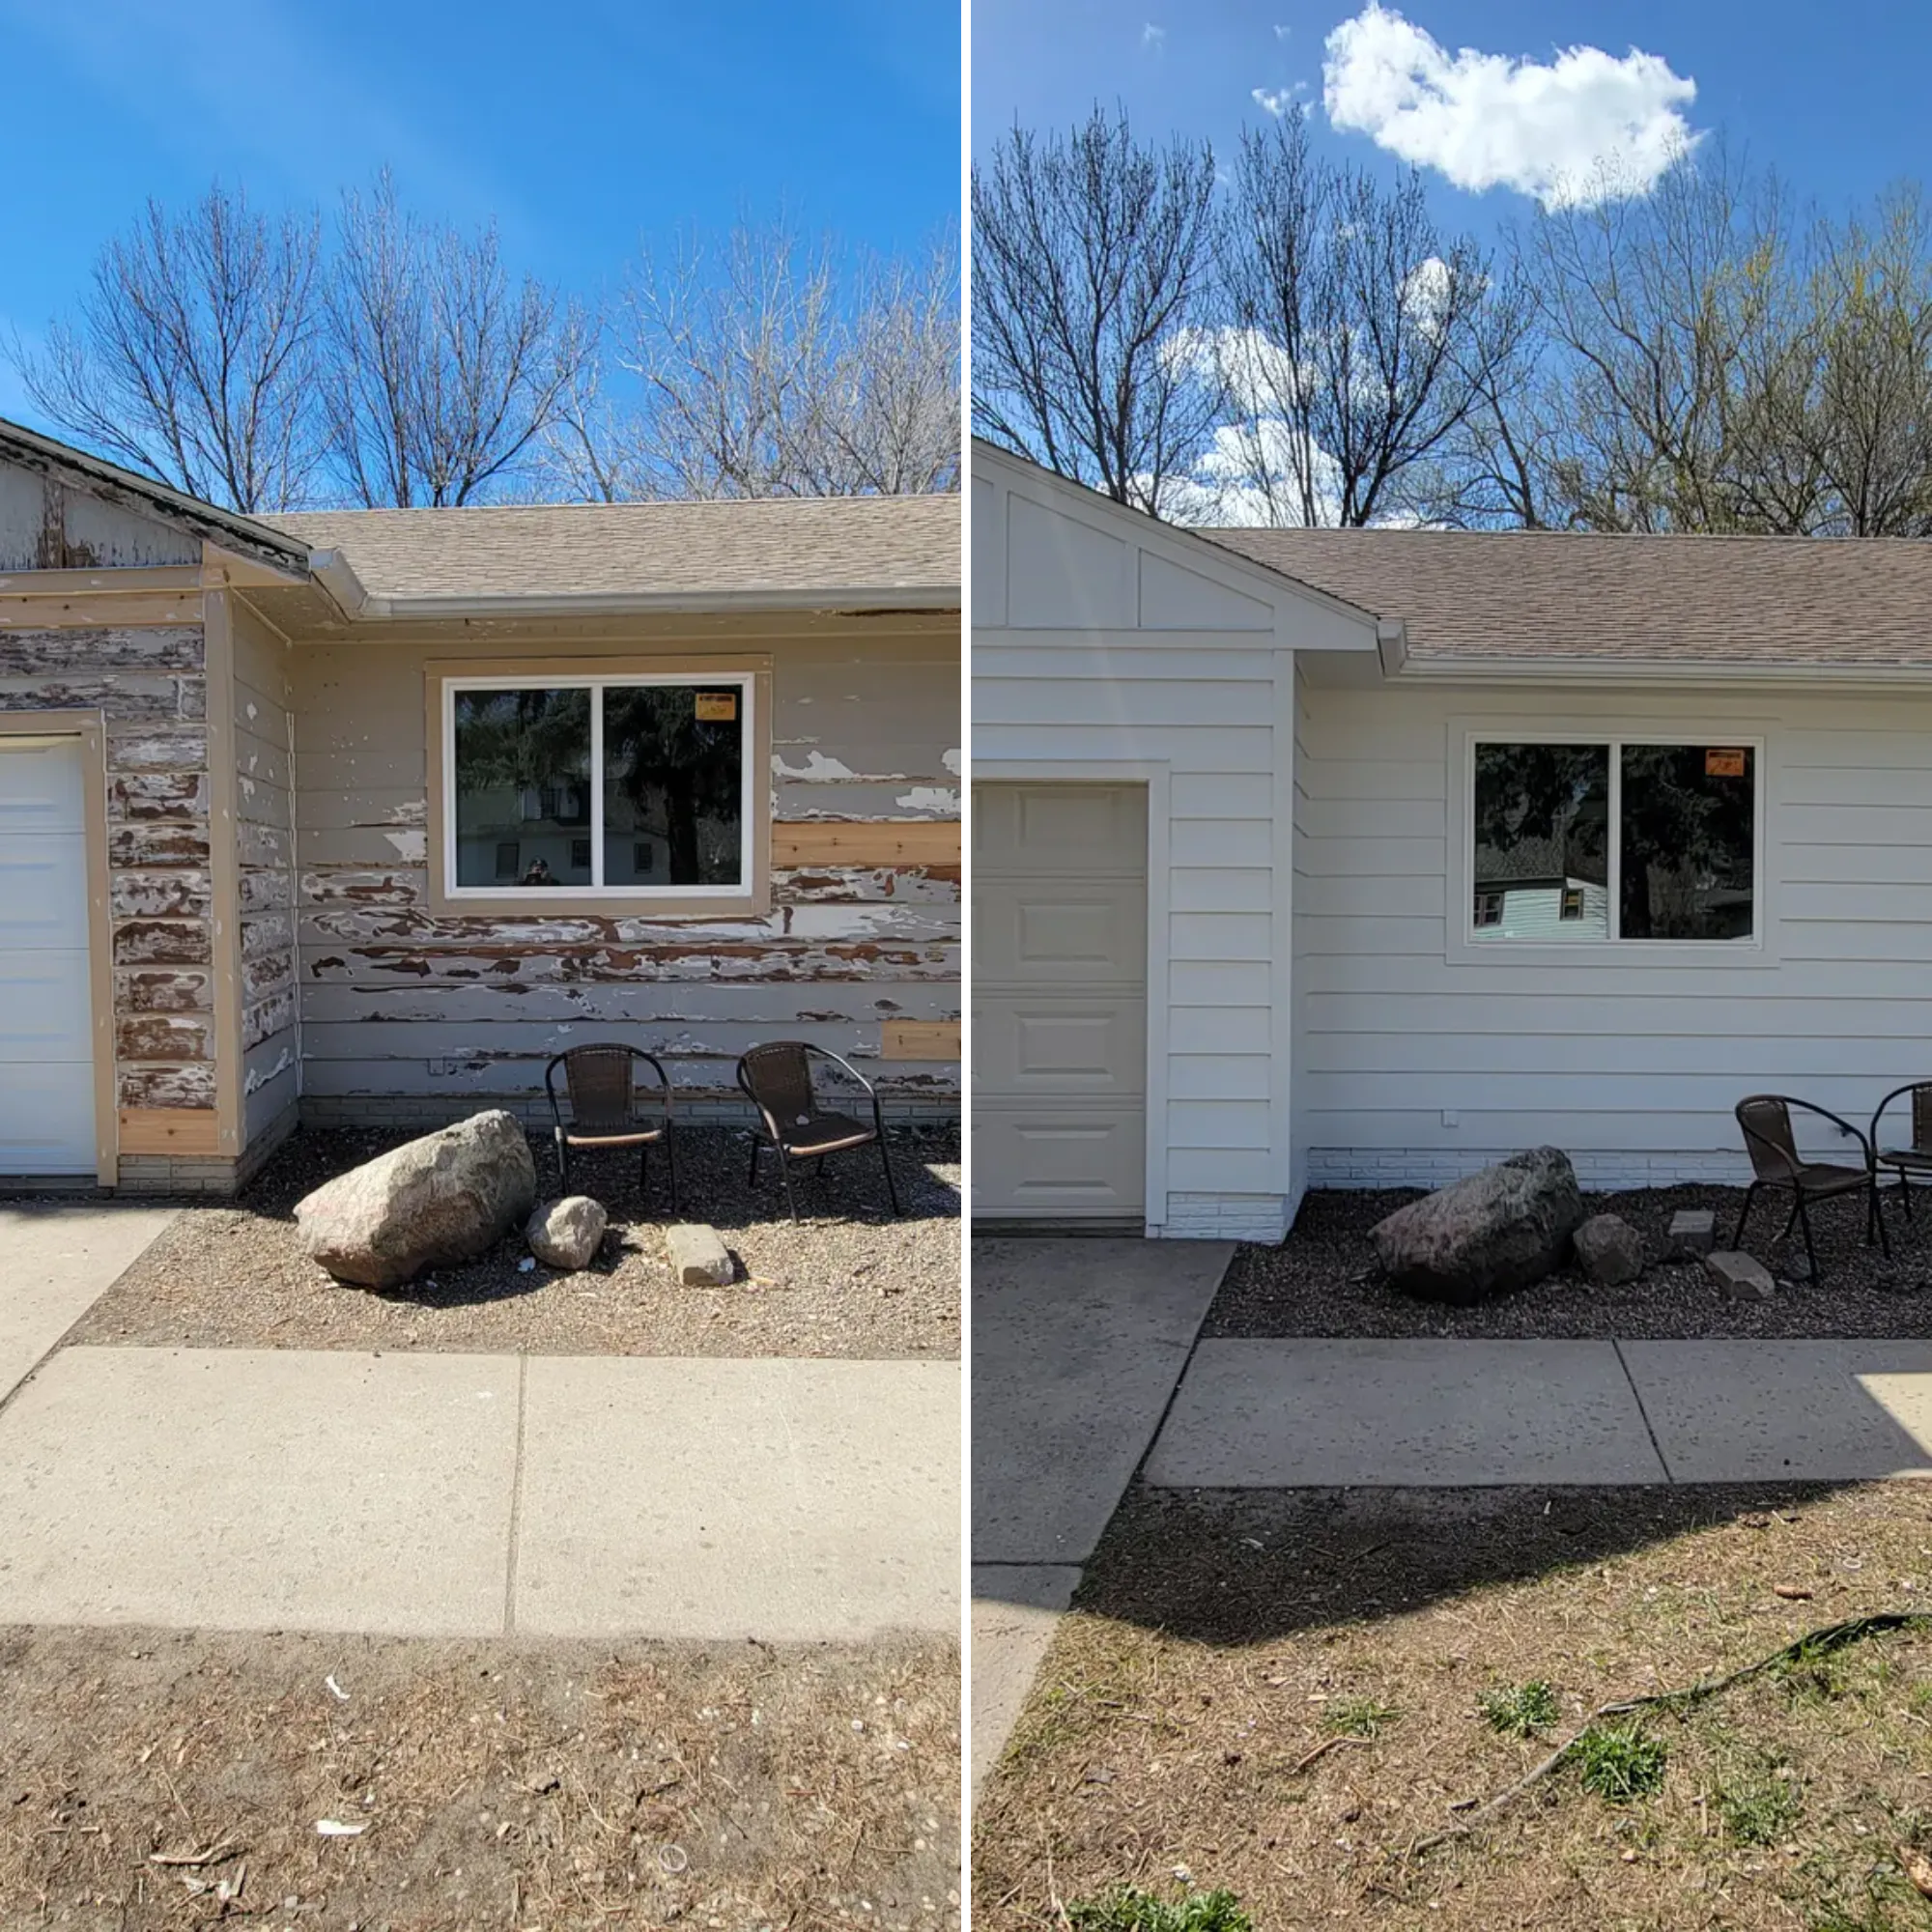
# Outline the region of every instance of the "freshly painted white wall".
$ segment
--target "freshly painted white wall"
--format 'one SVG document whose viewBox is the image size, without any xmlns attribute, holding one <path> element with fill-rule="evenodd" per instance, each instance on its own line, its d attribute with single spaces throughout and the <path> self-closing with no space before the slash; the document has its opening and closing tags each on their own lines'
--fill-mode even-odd
<svg viewBox="0 0 1932 1932">
<path fill-rule="evenodd" d="M 977 779 L 1144 780 L 1150 786 L 1148 1234 L 1275 1239 L 1286 1231 L 1297 1201 L 1291 1122 L 1294 660 L 1297 650 L 1374 651 L 1373 622 L 1226 554 L 980 446 L 974 449 L 973 762 Z"/>
<path fill-rule="evenodd" d="M 1297 1142 L 1307 1148 L 1311 1186 L 1436 1184 L 1517 1149 L 1548 1142 L 1570 1151 L 1587 1186 L 1741 1179 L 1747 1171 L 1732 1107 L 1746 1093 L 1779 1090 L 1816 1100 L 1862 1124 L 1889 1088 L 1932 1069 L 1932 696 L 1833 695 L 1830 690 L 1632 692 L 1412 687 L 1339 690 L 1305 681 L 1299 691 L 1296 816 Z M 1451 944 L 1453 846 L 1466 821 L 1461 753 L 1469 725 L 1517 729 L 1645 726 L 1717 743 L 1755 735 L 1765 742 L 1765 948 L 1675 963 L 1664 949 L 1459 947 Z M 1828 1132 L 1818 1150 L 1842 1155 L 1849 1144 Z"/>
</svg>

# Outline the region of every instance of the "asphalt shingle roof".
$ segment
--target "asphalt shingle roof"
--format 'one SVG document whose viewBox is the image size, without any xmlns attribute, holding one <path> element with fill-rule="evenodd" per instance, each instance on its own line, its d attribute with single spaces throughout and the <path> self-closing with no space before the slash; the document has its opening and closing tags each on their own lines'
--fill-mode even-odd
<svg viewBox="0 0 1932 1932">
<path fill-rule="evenodd" d="M 369 593 L 390 599 L 649 595 L 797 595 L 801 602 L 854 591 L 929 597 L 960 587 L 961 498 L 946 496 L 305 512 L 261 520 L 318 550 L 340 550 Z"/>
<path fill-rule="evenodd" d="M 1771 665 L 1932 666 L 1932 540 L 1609 535 L 1533 531 L 1458 532 L 1408 529 L 1227 530 L 1200 532 L 1231 550 L 1383 617 L 1404 620 L 1410 658 L 1633 662 L 1704 661 Z"/>
</svg>

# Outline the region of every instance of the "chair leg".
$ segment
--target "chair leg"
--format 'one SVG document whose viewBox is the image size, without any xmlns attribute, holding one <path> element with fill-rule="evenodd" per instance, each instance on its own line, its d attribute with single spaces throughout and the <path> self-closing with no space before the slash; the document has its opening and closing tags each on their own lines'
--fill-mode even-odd
<svg viewBox="0 0 1932 1932">
<path fill-rule="evenodd" d="M 1906 1170 L 1900 1169 L 1898 1186 L 1905 1216 L 1909 1223 L 1913 1218 L 1913 1213 L 1909 1177 Z"/>
<path fill-rule="evenodd" d="M 1747 1187 L 1743 1208 L 1731 1244 L 1732 1250 L 1740 1250 L 1748 1216 L 1760 1183 L 1754 1179 Z"/>
<path fill-rule="evenodd" d="M 800 1218 L 797 1210 L 791 1176 L 791 1162 L 781 1151 L 781 1171 L 791 1218 L 796 1225 Z"/>
<path fill-rule="evenodd" d="M 648 1162 L 649 1143 L 641 1143 L 639 1149 L 639 1204 L 647 1207 L 648 1195 Z"/>
<path fill-rule="evenodd" d="M 1820 1278 L 1808 1215 L 1802 1188 L 1797 1195 L 1797 1211 L 1804 1235 L 1806 1256 L 1810 1271 L 1809 1279 L 1815 1285 Z"/>
<path fill-rule="evenodd" d="M 894 1215 L 896 1219 L 902 1212 L 895 1185 L 886 1141 L 882 1134 L 877 1141 Z"/>
<path fill-rule="evenodd" d="M 556 1150 L 559 1177 L 559 1192 L 567 1197 L 571 1190 L 570 1155 L 568 1142 L 560 1132 L 556 1138 Z"/>
<path fill-rule="evenodd" d="M 1888 1261 L 1890 1257 L 1889 1235 L 1885 1225 L 1877 1179 L 1874 1174 L 1871 1183 L 1870 1194 L 1870 1207 L 1866 1243 L 1870 1245 L 1870 1228 L 1875 1225 L 1882 1253 Z"/>
<path fill-rule="evenodd" d="M 669 1178 L 671 1210 L 674 1217 L 681 1214 L 675 1148 L 674 1130 L 668 1124 L 665 1137 L 665 1147 Z"/>
</svg>

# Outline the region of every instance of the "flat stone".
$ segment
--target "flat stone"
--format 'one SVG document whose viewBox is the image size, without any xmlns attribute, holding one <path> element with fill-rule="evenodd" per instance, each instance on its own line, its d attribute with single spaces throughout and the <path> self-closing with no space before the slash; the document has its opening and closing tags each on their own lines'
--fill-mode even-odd
<svg viewBox="0 0 1932 1932">
<path fill-rule="evenodd" d="M 525 1239 L 534 1258 L 550 1266 L 573 1270 L 583 1268 L 597 1256 L 608 1228 L 608 1212 L 601 1204 L 589 1197 L 578 1196 L 539 1205 L 525 1227 Z"/>
<path fill-rule="evenodd" d="M 673 1224 L 666 1230 L 667 1248 L 671 1266 L 679 1282 L 686 1286 L 726 1286 L 736 1279 L 736 1267 L 731 1256 L 715 1229 L 707 1224 Z"/>
<path fill-rule="evenodd" d="M 1776 1294 L 1776 1283 L 1767 1268 L 1753 1257 L 1741 1251 L 1716 1250 L 1704 1257 L 1705 1268 L 1727 1299 L 1773 1299 Z"/>
<path fill-rule="evenodd" d="M 1681 1209 L 1674 1213 L 1668 1227 L 1667 1239 L 1671 1255 L 1679 1257 L 1702 1257 L 1711 1253 L 1716 1245 L 1716 1215 L 1711 1209 Z"/>
<path fill-rule="evenodd" d="M 1577 1259 L 1586 1277 L 1598 1286 L 1619 1286 L 1641 1277 L 1646 1264 L 1644 1242 L 1637 1231 L 1617 1215 L 1606 1213 L 1591 1216 L 1577 1229 L 1574 1237 Z"/>
</svg>

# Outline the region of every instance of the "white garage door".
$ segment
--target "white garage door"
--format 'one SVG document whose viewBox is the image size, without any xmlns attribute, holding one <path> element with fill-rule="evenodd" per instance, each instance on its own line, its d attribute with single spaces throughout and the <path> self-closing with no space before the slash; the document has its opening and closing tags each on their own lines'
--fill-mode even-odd
<svg viewBox="0 0 1932 1932">
<path fill-rule="evenodd" d="M 0 1176 L 91 1174 L 96 1171 L 93 1056 L 83 766 L 78 738 L 0 738 Z"/>
<path fill-rule="evenodd" d="M 1147 794 L 1144 785 L 988 783 L 975 786 L 973 909 L 973 1086 L 974 1215 L 985 1219 L 1144 1222 L 1146 1158 Z"/>
</svg>

